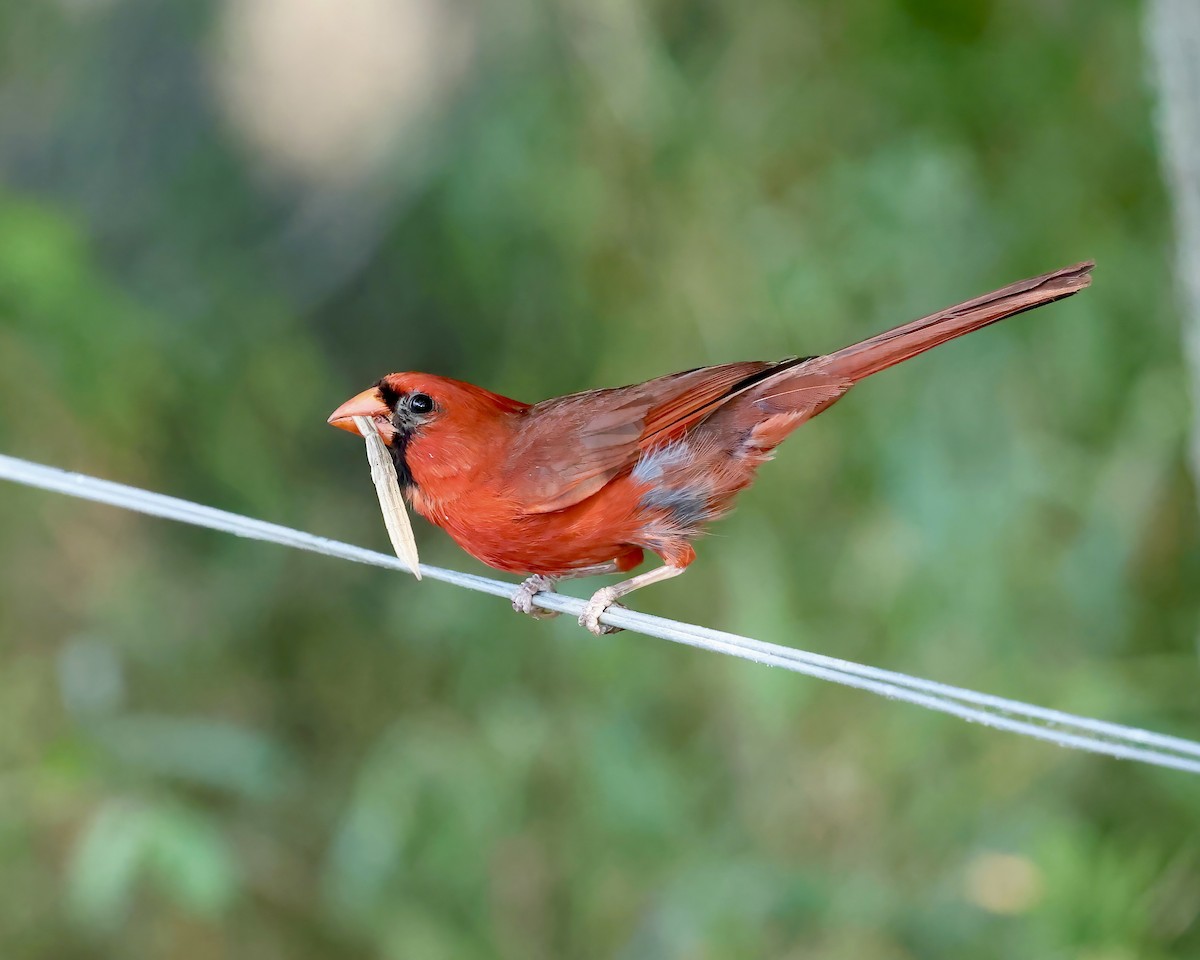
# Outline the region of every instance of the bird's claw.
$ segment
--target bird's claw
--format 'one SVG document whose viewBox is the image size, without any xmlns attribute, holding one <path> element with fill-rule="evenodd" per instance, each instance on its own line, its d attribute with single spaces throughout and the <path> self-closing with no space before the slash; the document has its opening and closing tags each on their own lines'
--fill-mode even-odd
<svg viewBox="0 0 1200 960">
<path fill-rule="evenodd" d="M 616 603 L 616 592 L 610 587 L 606 587 L 597 591 L 586 603 L 583 611 L 579 617 L 579 623 L 593 634 L 599 636 L 621 632 L 621 628 L 601 624 L 598 619 L 609 609 L 614 606 L 623 609 L 622 605 Z"/>
<path fill-rule="evenodd" d="M 542 592 L 556 593 L 555 581 L 550 577 L 539 574 L 534 574 L 527 578 L 517 589 L 514 593 L 511 601 L 514 611 L 528 615 L 539 620 L 550 619 L 559 616 L 558 611 L 552 611 L 537 607 L 532 602 L 535 595 Z"/>
</svg>

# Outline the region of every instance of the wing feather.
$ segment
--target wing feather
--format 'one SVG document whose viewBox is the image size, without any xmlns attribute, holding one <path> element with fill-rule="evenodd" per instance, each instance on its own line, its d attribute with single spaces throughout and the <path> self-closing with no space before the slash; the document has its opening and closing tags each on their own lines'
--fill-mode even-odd
<svg viewBox="0 0 1200 960">
<path fill-rule="evenodd" d="M 529 513 L 543 513 L 564 509 L 593 495 L 611 480 L 633 466 L 646 448 L 681 437 L 731 398 L 772 373 L 802 361 L 797 358 L 775 363 L 751 361 L 700 368 L 625 387 L 590 391 L 535 404 L 525 415 L 530 418 L 510 452 L 504 470 L 505 485 Z"/>
</svg>

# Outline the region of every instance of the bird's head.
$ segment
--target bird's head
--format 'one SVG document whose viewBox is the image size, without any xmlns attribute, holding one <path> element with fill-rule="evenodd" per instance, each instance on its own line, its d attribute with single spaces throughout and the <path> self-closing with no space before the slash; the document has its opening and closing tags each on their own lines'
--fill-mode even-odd
<svg viewBox="0 0 1200 960">
<path fill-rule="evenodd" d="M 529 405 L 491 393 L 471 384 L 428 374 L 408 372 L 388 374 L 372 386 L 339 406 L 328 418 L 329 424 L 358 435 L 354 417 L 366 417 L 372 420 L 382 440 L 390 448 L 403 486 L 416 483 L 408 464 L 414 449 L 422 453 L 422 461 L 444 460 L 446 454 L 453 454 L 455 460 L 461 461 L 475 442 L 490 439 L 491 427 L 506 415 L 522 413 Z"/>
<path fill-rule="evenodd" d="M 329 424 L 357 435 L 358 430 L 354 422 L 354 417 L 366 417 L 372 419 L 384 443 L 390 447 L 403 442 L 447 412 L 447 392 L 441 388 L 442 379 L 415 373 L 394 373 L 381 379 L 371 387 L 342 404 L 328 418 Z"/>
</svg>

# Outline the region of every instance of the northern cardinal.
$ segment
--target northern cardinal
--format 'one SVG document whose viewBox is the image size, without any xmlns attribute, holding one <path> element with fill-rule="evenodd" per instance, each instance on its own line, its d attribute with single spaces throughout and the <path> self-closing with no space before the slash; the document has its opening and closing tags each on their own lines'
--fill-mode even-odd
<svg viewBox="0 0 1200 960">
<path fill-rule="evenodd" d="M 358 435 L 353 416 L 371 417 L 394 460 L 405 496 L 419 513 L 448 532 L 467 553 L 502 571 L 532 574 L 513 595 L 514 609 L 540 617 L 548 614 L 532 606 L 532 597 L 563 579 L 628 571 L 640 565 L 647 549 L 661 557 L 665 565 L 598 590 L 588 602 L 579 622 L 596 634 L 612 631 L 598 619 L 614 601 L 641 587 L 679 575 L 696 558 L 692 543 L 706 524 L 726 514 L 777 445 L 802 423 L 828 408 L 860 380 L 950 340 L 1010 316 L 1069 296 L 1089 286 L 1093 263 L 1087 262 L 1011 285 L 823 356 L 740 362 L 694 369 L 623 387 L 593 390 L 529 405 L 446 377 L 414 372 L 389 374 L 336 409 L 328 422 Z"/>
</svg>

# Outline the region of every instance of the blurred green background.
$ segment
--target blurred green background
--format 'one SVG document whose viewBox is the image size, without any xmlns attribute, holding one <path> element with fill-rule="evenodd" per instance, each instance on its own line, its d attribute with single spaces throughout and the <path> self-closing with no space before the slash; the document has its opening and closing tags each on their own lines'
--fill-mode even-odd
<svg viewBox="0 0 1200 960">
<path fill-rule="evenodd" d="M 1200 536 L 1184 452 L 1189 419 L 1170 266 L 1170 205 L 1161 185 L 1139 3 L 1082 0 L 527 2 L 472 6 L 439 0 L 11 1 L 0 16 L 0 449 L 386 550 L 361 445 L 323 422 L 333 407 L 389 370 L 436 370 L 528 401 L 714 362 L 823 352 L 1013 280 L 1094 256 L 1100 264 L 1088 293 L 943 348 L 870 381 L 787 443 L 683 578 L 636 595 L 636 608 L 1163 731 L 1200 734 L 1196 649 Z M 0 941 L 4 958 L 268 958 L 1062 958 L 1132 960 L 1200 956 L 1200 835 L 1194 778 L 1060 750 L 804 678 L 631 635 L 595 640 L 566 619 L 534 624 L 481 595 L 7 485 L 0 487 Z M 486 572 L 421 520 L 417 537 L 428 562 Z"/>
</svg>

